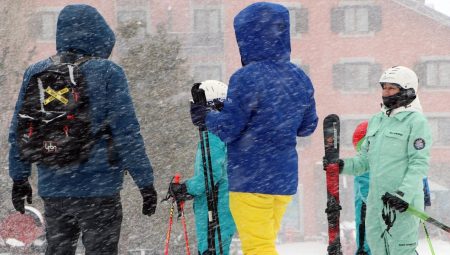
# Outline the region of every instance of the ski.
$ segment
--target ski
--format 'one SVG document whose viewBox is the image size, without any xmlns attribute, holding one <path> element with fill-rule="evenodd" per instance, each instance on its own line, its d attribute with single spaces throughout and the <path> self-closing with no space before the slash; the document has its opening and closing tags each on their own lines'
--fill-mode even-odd
<svg viewBox="0 0 450 255">
<path fill-rule="evenodd" d="M 325 158 L 328 162 L 336 162 L 328 164 L 326 168 L 327 203 L 327 207 L 325 211 L 327 215 L 328 225 L 328 235 L 329 239 L 327 251 L 328 251 L 328 255 L 342 255 L 342 248 L 340 240 L 340 229 L 339 222 L 341 206 L 339 200 L 339 165 L 337 161 L 339 159 L 340 125 L 339 117 L 334 114 L 330 114 L 324 119 L 323 123 Z"/>
<path fill-rule="evenodd" d="M 406 211 L 415 216 L 421 219 L 425 222 L 427 222 L 449 233 L 450 233 L 450 227 L 442 223 L 431 217 L 426 213 L 415 208 L 411 206 L 409 206 Z"/>
</svg>

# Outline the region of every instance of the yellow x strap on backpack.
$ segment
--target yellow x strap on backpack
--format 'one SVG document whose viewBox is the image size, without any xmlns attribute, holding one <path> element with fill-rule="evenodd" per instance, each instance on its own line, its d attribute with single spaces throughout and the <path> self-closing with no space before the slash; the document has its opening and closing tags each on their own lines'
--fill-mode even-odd
<svg viewBox="0 0 450 255">
<path fill-rule="evenodd" d="M 44 100 L 44 105 L 46 105 L 56 99 L 64 104 L 67 104 L 69 100 L 64 97 L 62 95 L 68 92 L 69 92 L 69 88 L 67 88 L 67 87 L 58 91 L 56 91 L 49 87 L 47 87 L 45 91 L 47 93 L 51 96 Z"/>
</svg>

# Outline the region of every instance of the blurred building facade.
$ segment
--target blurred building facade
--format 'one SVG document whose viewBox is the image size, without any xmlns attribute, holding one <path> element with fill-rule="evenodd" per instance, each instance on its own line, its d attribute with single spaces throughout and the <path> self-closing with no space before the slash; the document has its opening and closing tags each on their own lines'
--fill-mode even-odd
<svg viewBox="0 0 450 255">
<path fill-rule="evenodd" d="M 326 217 L 324 211 L 326 202 L 325 177 L 320 165 L 323 149 L 321 122 L 326 115 L 336 112 L 341 118 L 341 152 L 344 157 L 354 155 L 351 140 L 352 132 L 358 123 L 379 111 L 381 92 L 378 80 L 383 70 L 395 65 L 404 65 L 416 70 L 420 77 L 419 98 L 432 127 L 434 140 L 429 180 L 441 187 L 450 187 L 450 176 L 447 172 L 447 167 L 450 163 L 450 110 L 448 102 L 450 95 L 450 18 L 424 5 L 423 1 L 403 0 L 271 0 L 290 8 L 292 60 L 308 73 L 316 89 L 317 108 L 320 118 L 318 130 L 309 138 L 298 140 L 300 182 L 299 191 L 293 204 L 287 212 L 287 223 L 283 229 L 284 237 L 293 239 L 304 238 L 308 239 L 317 238 L 320 232 L 325 231 Z M 183 54 L 188 60 L 191 74 L 195 81 L 215 79 L 227 82 L 232 73 L 240 67 L 240 58 L 233 30 L 233 18 L 244 7 L 256 1 L 245 0 L 237 1 L 213 0 L 128 0 L 36 0 L 31 2 L 33 11 L 28 23 L 32 30 L 32 39 L 23 45 L 28 48 L 34 48 L 34 54 L 30 62 L 50 56 L 55 53 L 56 20 L 59 12 L 65 5 L 72 3 L 85 3 L 96 7 L 105 17 L 110 25 L 116 28 L 128 22 L 140 23 L 138 38 L 156 32 L 158 24 L 165 24 L 169 34 L 183 41 Z M 0 121 L 1 131 L 0 147 L 7 146 L 6 131 L 19 88 L 19 84 L 8 84 L 11 97 L 1 103 L 7 105 Z M 344 206 L 343 218 L 351 221 L 353 204 L 352 195 L 352 178 L 345 176 L 342 180 L 341 199 Z M 113 58 L 119 59 L 120 47 L 116 47 Z M 439 204 L 439 197 L 434 198 Z"/>
</svg>

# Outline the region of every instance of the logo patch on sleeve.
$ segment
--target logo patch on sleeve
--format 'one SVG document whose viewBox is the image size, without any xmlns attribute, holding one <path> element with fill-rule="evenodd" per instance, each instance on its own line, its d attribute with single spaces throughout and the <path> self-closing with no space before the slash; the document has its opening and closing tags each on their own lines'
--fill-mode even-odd
<svg viewBox="0 0 450 255">
<path fill-rule="evenodd" d="M 421 138 L 417 138 L 414 142 L 414 147 L 416 150 L 420 150 L 424 148 L 425 146 L 425 140 Z"/>
</svg>

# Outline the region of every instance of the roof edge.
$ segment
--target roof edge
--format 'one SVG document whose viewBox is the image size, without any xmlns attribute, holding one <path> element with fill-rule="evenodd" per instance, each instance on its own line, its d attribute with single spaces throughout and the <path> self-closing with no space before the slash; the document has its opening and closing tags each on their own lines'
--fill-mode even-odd
<svg viewBox="0 0 450 255">
<path fill-rule="evenodd" d="M 422 15 L 432 19 L 445 26 L 450 27 L 450 17 L 432 8 L 425 5 L 425 4 L 418 1 L 408 0 L 391 0 L 394 2 L 405 7 L 414 11 Z"/>
</svg>

